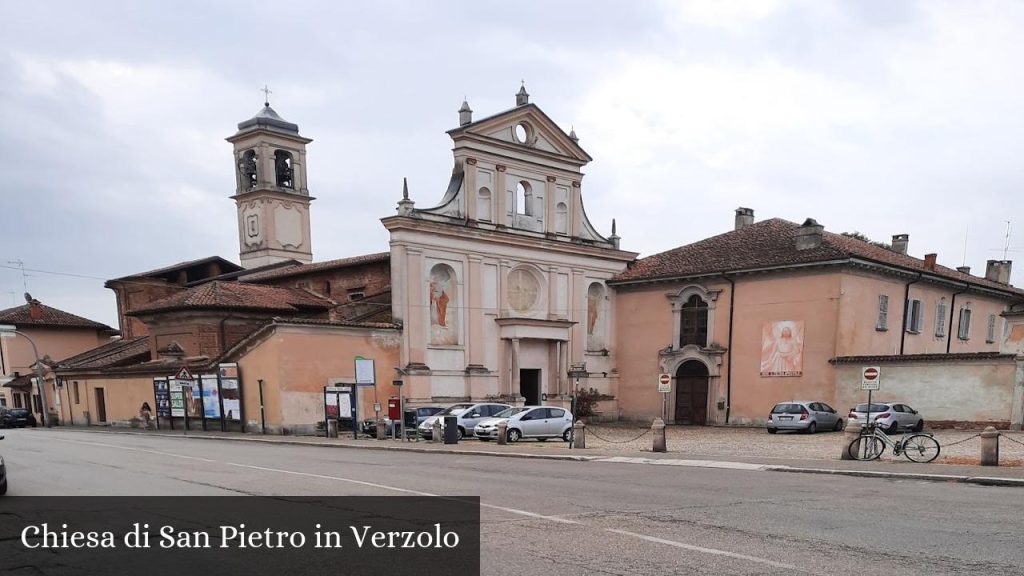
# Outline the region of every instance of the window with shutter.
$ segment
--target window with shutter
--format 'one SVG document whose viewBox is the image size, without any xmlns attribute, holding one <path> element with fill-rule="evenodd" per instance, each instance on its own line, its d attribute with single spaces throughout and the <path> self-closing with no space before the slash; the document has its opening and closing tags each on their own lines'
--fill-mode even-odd
<svg viewBox="0 0 1024 576">
<path fill-rule="evenodd" d="M 946 309 L 947 308 L 945 298 L 942 298 L 937 304 L 936 308 L 935 331 L 935 336 L 941 338 L 945 336 L 945 320 L 947 312 Z"/>
<path fill-rule="evenodd" d="M 988 318 L 986 341 L 987 343 L 991 343 L 995 342 L 996 315 L 990 314 Z"/>
<path fill-rule="evenodd" d="M 960 310 L 960 315 L 958 333 L 958 338 L 961 340 L 969 340 L 970 328 L 971 311 L 969 307 L 965 307 Z"/>
<path fill-rule="evenodd" d="M 878 319 L 876 327 L 876 330 L 883 331 L 887 330 L 888 299 L 887 295 L 881 294 L 883 295 L 879 295 L 878 308 Z"/>
<path fill-rule="evenodd" d="M 907 333 L 919 333 L 923 327 L 922 308 L 922 302 L 918 299 L 907 301 L 906 318 L 905 320 L 906 328 Z"/>
</svg>

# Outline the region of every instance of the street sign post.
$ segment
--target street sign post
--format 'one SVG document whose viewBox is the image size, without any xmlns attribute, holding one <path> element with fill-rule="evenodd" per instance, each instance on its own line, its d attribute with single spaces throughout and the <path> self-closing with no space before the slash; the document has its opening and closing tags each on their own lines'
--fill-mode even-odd
<svg viewBox="0 0 1024 576">
<path fill-rule="evenodd" d="M 876 366 L 862 367 L 862 373 L 861 390 L 868 390 L 868 399 L 865 423 L 865 426 L 869 425 L 870 421 L 872 398 L 872 392 L 880 389 L 880 368 Z"/>
<path fill-rule="evenodd" d="M 661 373 L 658 378 L 658 392 L 663 395 L 663 415 L 662 417 L 663 421 L 667 421 L 667 403 L 668 395 L 671 391 L 671 384 L 672 376 L 668 373 Z"/>
</svg>

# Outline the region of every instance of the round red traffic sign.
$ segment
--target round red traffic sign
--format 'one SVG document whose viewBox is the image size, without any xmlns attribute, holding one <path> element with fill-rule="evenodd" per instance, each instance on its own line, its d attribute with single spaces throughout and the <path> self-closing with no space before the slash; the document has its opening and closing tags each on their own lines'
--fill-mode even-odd
<svg viewBox="0 0 1024 576">
<path fill-rule="evenodd" d="M 863 379 L 867 380 L 872 381 L 877 379 L 879 375 L 878 369 L 871 367 L 873 368 L 868 368 L 864 369 L 863 374 Z"/>
<path fill-rule="evenodd" d="M 670 384 L 671 382 L 671 375 L 669 374 L 664 374 L 664 373 L 659 376 L 659 383 L 665 385 Z"/>
</svg>

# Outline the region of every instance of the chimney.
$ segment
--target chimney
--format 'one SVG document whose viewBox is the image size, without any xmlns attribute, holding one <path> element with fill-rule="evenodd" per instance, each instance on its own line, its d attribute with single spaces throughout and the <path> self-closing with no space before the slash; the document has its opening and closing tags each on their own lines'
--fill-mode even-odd
<svg viewBox="0 0 1024 576">
<path fill-rule="evenodd" d="M 897 234 L 892 236 L 891 246 L 893 251 L 902 254 L 907 254 L 909 239 L 909 234 Z"/>
<path fill-rule="evenodd" d="M 970 266 L 961 266 L 956 268 L 957 271 L 963 274 L 970 275 L 970 270 L 971 270 Z"/>
<path fill-rule="evenodd" d="M 798 229 L 795 236 L 796 248 L 799 251 L 820 247 L 822 243 L 824 227 L 818 223 L 812 218 L 808 218 Z"/>
<path fill-rule="evenodd" d="M 468 104 L 468 100 L 464 100 L 461 107 L 458 111 L 459 115 L 459 125 L 462 126 L 472 123 L 472 111 Z"/>
<path fill-rule="evenodd" d="M 28 301 L 29 311 L 29 315 L 32 320 L 41 320 L 43 317 L 43 312 L 40 301 L 36 299 L 32 299 Z"/>
<path fill-rule="evenodd" d="M 1012 261 L 1006 260 L 989 260 L 987 263 L 985 277 L 988 280 L 1003 284 L 1009 285 Z"/>
<path fill-rule="evenodd" d="M 934 271 L 936 266 L 937 257 L 937 253 L 930 253 L 925 255 L 924 260 L 924 267 L 929 270 Z"/>
<path fill-rule="evenodd" d="M 749 208 L 740 207 L 735 210 L 735 231 L 754 223 L 754 210 Z"/>
</svg>

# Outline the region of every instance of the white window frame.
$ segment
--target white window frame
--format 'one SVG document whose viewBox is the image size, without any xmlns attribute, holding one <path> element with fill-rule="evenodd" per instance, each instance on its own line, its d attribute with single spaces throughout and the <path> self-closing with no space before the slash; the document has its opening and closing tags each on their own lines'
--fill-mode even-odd
<svg viewBox="0 0 1024 576">
<path fill-rule="evenodd" d="M 906 310 L 906 332 L 914 334 L 920 333 L 923 328 L 923 302 L 919 299 L 912 299 L 907 301 Z"/>
<path fill-rule="evenodd" d="M 966 341 L 970 339 L 971 310 L 969 303 L 960 308 L 958 328 L 958 339 L 962 341 Z"/>
</svg>

